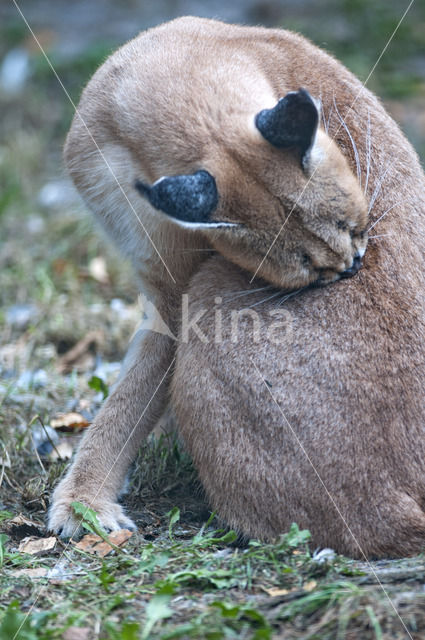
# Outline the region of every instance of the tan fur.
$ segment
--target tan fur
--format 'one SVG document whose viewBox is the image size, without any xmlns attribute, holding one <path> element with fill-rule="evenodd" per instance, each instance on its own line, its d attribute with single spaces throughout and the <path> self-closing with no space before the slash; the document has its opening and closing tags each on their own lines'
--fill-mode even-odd
<svg viewBox="0 0 425 640">
<path fill-rule="evenodd" d="M 305 467 L 294 447 L 293 463 L 275 426 L 279 418 L 248 358 L 252 358 L 267 379 L 276 379 L 278 401 L 285 397 L 287 418 L 306 429 L 327 473 L 324 480 L 343 478 L 336 502 L 350 495 L 342 474 L 352 463 L 358 470 L 358 481 L 351 500 L 365 510 L 379 473 L 367 476 L 372 454 L 363 443 L 364 434 L 378 433 L 372 444 L 379 452 L 380 438 L 388 445 L 388 416 L 392 416 L 395 435 L 382 467 L 389 476 L 388 460 L 392 455 L 402 465 L 412 440 L 404 438 L 406 430 L 414 440 L 419 431 L 418 410 L 409 391 L 418 393 L 418 368 L 423 360 L 423 310 L 420 299 L 424 238 L 424 180 L 414 152 L 377 101 L 344 67 L 301 37 L 284 31 L 239 27 L 194 18 L 183 18 L 144 33 L 114 54 L 95 75 L 82 95 L 79 112 L 103 153 L 102 159 L 78 116 L 74 120 L 64 154 L 74 182 L 88 204 L 134 266 L 144 289 L 172 330 L 177 330 L 181 295 L 193 273 L 197 273 L 189 290 L 191 304 L 209 307 L 214 296 L 249 288 L 249 276 L 239 267 L 255 272 L 267 281 L 290 290 L 320 279 L 323 284 L 335 280 L 365 248 L 366 202 L 352 171 L 356 171 L 375 221 L 393 204 L 397 205 L 378 225 L 380 235 L 390 228 L 394 236 L 371 243 L 365 269 L 355 278 L 287 300 L 295 325 L 295 340 L 285 347 L 285 357 L 271 345 L 250 344 L 247 331 L 229 353 L 226 345 L 191 343 L 179 348 L 173 396 L 182 431 L 211 499 L 226 519 L 246 533 L 267 537 L 280 533 L 292 519 L 311 528 L 319 544 L 333 544 L 342 550 L 357 553 L 336 520 L 329 525 L 331 509 L 308 472 L 295 471 Z M 54 493 L 49 525 L 69 536 L 75 525 L 69 506 L 72 499 L 92 504 L 104 525 L 113 528 L 132 524 L 115 501 L 139 442 L 149 433 L 165 406 L 169 377 L 160 384 L 176 349 L 169 336 L 139 332 L 133 341 L 118 384 L 85 437 L 72 468 Z M 214 219 L 242 223 L 244 227 L 198 231 L 181 228 L 150 207 L 132 187 L 137 177 L 151 183 L 163 175 L 189 173 L 205 168 L 216 178 L 220 199 Z M 319 130 L 308 168 L 303 172 L 294 153 L 273 148 L 254 127 L 254 117 L 261 109 L 272 108 L 280 97 L 303 86 L 323 103 L 323 128 Z M 395 553 L 385 536 L 374 550 L 366 544 L 371 528 L 359 506 L 354 519 L 368 553 Z M 232 267 L 220 257 L 205 261 L 209 246 L 240 266 Z M 268 454 L 262 459 L 256 438 L 260 424 Z M 419 545 L 413 535 L 398 551 L 414 551 Z M 167 266 L 161 260 L 129 205 L 130 202 Z M 368 407 L 372 401 L 384 405 L 382 419 Z M 302 486 L 311 499 L 297 511 Z M 406 394 L 406 409 L 395 410 L 402 389 Z M 128 203 L 105 164 L 105 157 L 126 194 Z M 410 474 L 419 483 L 420 462 L 416 461 Z M 382 509 L 369 520 L 386 519 L 388 510 Z M 400 485 L 400 503 L 406 508 L 405 485 Z M 375 489 L 382 506 L 384 480 Z M 401 379 L 391 373 L 403 364 Z M 421 537 L 421 511 L 415 525 Z M 121 455 L 120 451 L 136 425 L 136 429 Z M 410 354 L 414 367 L 404 368 Z M 195 394 L 192 381 L 202 382 Z M 243 427 L 248 439 L 238 438 Z M 405 353 L 394 350 L 398 341 Z"/>
</svg>

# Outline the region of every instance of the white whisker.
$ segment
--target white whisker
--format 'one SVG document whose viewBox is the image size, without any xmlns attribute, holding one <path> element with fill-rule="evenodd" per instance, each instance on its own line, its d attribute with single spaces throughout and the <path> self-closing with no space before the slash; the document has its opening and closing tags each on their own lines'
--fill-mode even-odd
<svg viewBox="0 0 425 640">
<path fill-rule="evenodd" d="M 387 234 L 383 234 L 371 236 L 368 237 L 368 240 L 377 239 L 379 238 L 392 236 L 393 235 L 389 233 Z"/>
<path fill-rule="evenodd" d="M 200 252 L 204 252 L 217 253 L 217 250 L 210 248 L 197 248 L 199 249 L 194 248 L 192 249 L 185 249 L 176 251 L 172 251 L 172 253 L 185 253 Z"/>
<path fill-rule="evenodd" d="M 386 169 L 379 180 L 371 197 L 370 203 L 369 204 L 368 215 L 369 215 L 375 203 L 376 199 L 379 194 L 387 174 L 394 165 L 397 160 L 398 162 L 398 158 L 395 158 L 387 167 Z"/>
<path fill-rule="evenodd" d="M 323 122 L 323 126 L 327 134 L 328 134 L 328 130 L 329 118 L 326 122 L 325 116 L 323 103 L 322 98 L 322 91 L 320 91 L 319 98 L 321 104 L 320 115 Z"/>
<path fill-rule="evenodd" d="M 249 289 L 241 291 L 230 292 L 230 293 L 223 296 L 223 298 L 227 300 L 232 301 L 241 297 L 242 297 L 263 291 L 273 289 L 275 288 L 274 285 L 267 285 L 265 286 L 253 289 Z"/>
<path fill-rule="evenodd" d="M 339 119 L 349 138 L 353 149 L 355 159 L 357 176 L 358 181 L 361 187 L 361 170 L 359 156 L 356 144 L 346 123 L 340 114 L 336 104 L 335 95 L 333 99 L 335 110 Z"/>
<path fill-rule="evenodd" d="M 366 195 L 369 179 L 370 170 L 371 156 L 371 139 L 370 116 L 370 111 L 368 108 L 368 119 L 366 133 L 366 146 L 367 150 L 366 157 L 366 176 L 364 190 L 364 194 Z"/>
<path fill-rule="evenodd" d="M 293 297 L 308 287 L 303 287 L 283 296 L 283 298 L 279 301 L 277 306 L 281 306 L 289 299 Z"/>
<path fill-rule="evenodd" d="M 187 249 L 176 250 L 175 248 L 169 248 L 171 249 L 164 251 L 163 249 L 161 254 L 166 255 L 174 255 L 188 253 L 193 253 L 204 252 L 213 254 L 214 253 L 218 253 L 218 251 L 214 249 L 210 248 L 211 249 L 203 249 L 199 248 Z"/>
<path fill-rule="evenodd" d="M 331 117 L 333 112 L 333 105 L 331 105 L 329 111 L 327 123 L 326 127 L 326 131 L 328 132 L 330 124 Z M 333 98 L 335 101 L 335 94 Z"/>
<path fill-rule="evenodd" d="M 388 215 L 388 213 L 398 205 L 401 204 L 401 201 L 399 201 L 395 203 L 384 212 L 369 228 L 367 231 L 369 232 L 371 230 L 387 215 Z"/>
<path fill-rule="evenodd" d="M 254 303 L 247 308 L 252 308 L 277 297 L 282 295 L 282 291 L 279 290 L 270 296 L 263 299 Z"/>
</svg>

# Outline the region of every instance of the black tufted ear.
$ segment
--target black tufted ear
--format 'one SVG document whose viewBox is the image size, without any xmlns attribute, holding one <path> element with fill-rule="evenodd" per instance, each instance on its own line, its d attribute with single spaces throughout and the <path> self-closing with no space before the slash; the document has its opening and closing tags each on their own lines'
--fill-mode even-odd
<svg viewBox="0 0 425 640">
<path fill-rule="evenodd" d="M 155 207 L 186 226 L 196 226 L 217 225 L 217 222 L 210 222 L 211 213 L 216 209 L 218 202 L 218 193 L 214 177 L 208 171 L 200 170 L 193 174 L 162 177 L 151 186 L 137 180 L 135 184 L 136 189 Z"/>
<path fill-rule="evenodd" d="M 255 124 L 265 139 L 274 146 L 280 148 L 295 148 L 300 151 L 302 160 L 313 145 L 319 121 L 319 110 L 310 94 L 304 88 L 297 91 L 289 92 L 285 97 L 281 98 L 274 108 L 261 110 L 255 118 Z"/>
</svg>

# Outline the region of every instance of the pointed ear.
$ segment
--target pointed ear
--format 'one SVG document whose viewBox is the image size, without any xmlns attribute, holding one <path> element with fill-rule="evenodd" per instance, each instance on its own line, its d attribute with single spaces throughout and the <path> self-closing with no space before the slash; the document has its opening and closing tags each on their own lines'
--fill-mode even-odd
<svg viewBox="0 0 425 640">
<path fill-rule="evenodd" d="M 264 138 L 274 146 L 280 148 L 295 148 L 300 151 L 302 164 L 304 164 L 306 158 L 314 143 L 319 121 L 319 105 L 304 88 L 297 91 L 289 92 L 285 97 L 281 98 L 274 108 L 260 111 L 255 118 L 255 124 Z"/>
<path fill-rule="evenodd" d="M 177 223 L 185 227 L 202 228 L 227 225 L 211 219 L 211 215 L 217 206 L 219 198 L 215 179 L 210 173 L 204 170 L 200 170 L 192 174 L 167 177 L 162 177 L 151 186 L 137 180 L 135 186 L 142 196 L 146 197 L 153 207 L 163 212 L 169 216 Z"/>
</svg>

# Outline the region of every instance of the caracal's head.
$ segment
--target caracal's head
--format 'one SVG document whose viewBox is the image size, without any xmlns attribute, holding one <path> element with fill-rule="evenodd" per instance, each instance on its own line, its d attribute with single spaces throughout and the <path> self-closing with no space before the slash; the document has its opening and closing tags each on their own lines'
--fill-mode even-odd
<svg viewBox="0 0 425 640">
<path fill-rule="evenodd" d="M 135 187 L 148 199 L 153 207 L 161 211 L 177 224 L 206 235 L 213 246 L 231 261 L 277 286 L 286 289 L 296 289 L 313 283 L 326 284 L 341 278 L 354 275 L 360 267 L 367 243 L 367 207 L 364 195 L 344 156 L 335 143 L 319 127 L 319 105 L 304 89 L 289 93 L 273 107 L 252 115 L 243 136 L 230 132 L 227 140 L 218 147 L 212 142 L 206 158 L 190 174 L 163 177 L 150 186 L 138 180 Z"/>
</svg>

